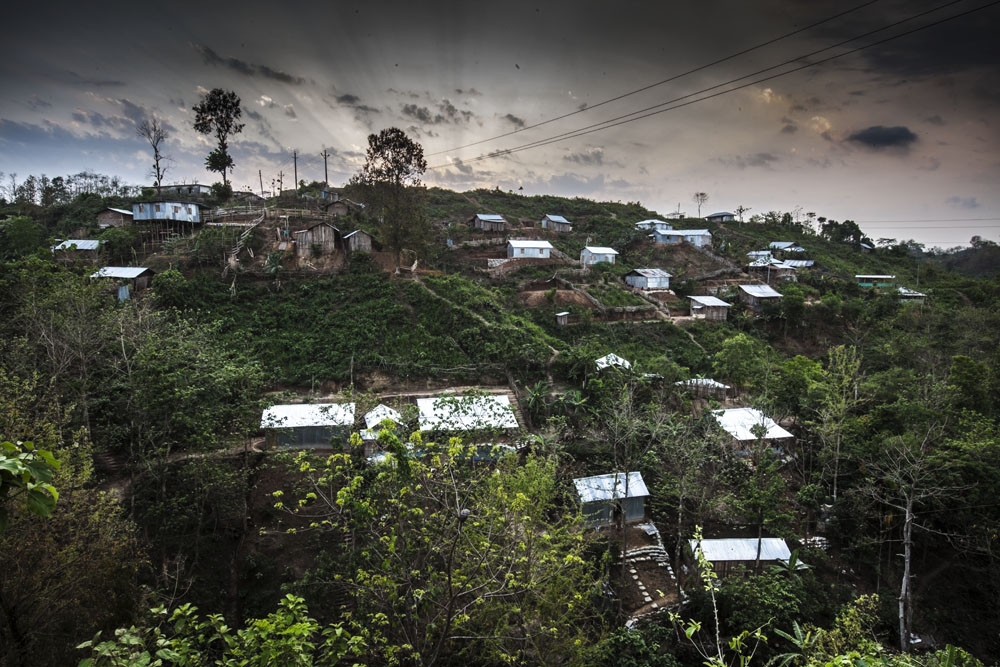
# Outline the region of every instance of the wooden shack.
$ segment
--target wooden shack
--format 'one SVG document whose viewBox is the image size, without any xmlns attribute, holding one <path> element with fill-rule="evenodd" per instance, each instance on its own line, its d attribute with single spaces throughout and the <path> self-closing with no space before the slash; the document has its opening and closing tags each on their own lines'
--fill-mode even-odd
<svg viewBox="0 0 1000 667">
<path fill-rule="evenodd" d="M 97 214 L 97 221 L 99 228 L 103 229 L 111 227 L 121 227 L 133 224 L 133 212 L 129 210 L 108 207 Z"/>
<path fill-rule="evenodd" d="M 608 247 L 586 246 L 581 252 L 580 258 L 581 264 L 587 267 L 603 262 L 614 264 L 618 252 L 612 248 Z"/>
<path fill-rule="evenodd" d="M 712 565 L 715 572 L 722 577 L 738 572 L 753 573 L 760 553 L 759 563 L 763 566 L 786 563 L 792 555 L 784 539 L 767 537 L 763 538 L 732 538 L 689 540 L 690 556 L 697 563 L 696 553 L 699 549 Z"/>
<path fill-rule="evenodd" d="M 477 214 L 469 220 L 469 224 L 474 228 L 480 229 L 487 232 L 503 232 L 506 226 L 506 221 L 502 216 L 493 214 Z"/>
<path fill-rule="evenodd" d="M 96 262 L 100 254 L 100 247 L 102 242 L 98 240 L 82 239 L 68 239 L 54 245 L 50 248 L 56 260 L 64 262 L 82 261 L 89 262 Z"/>
<path fill-rule="evenodd" d="M 711 378 L 693 378 L 688 380 L 678 381 L 673 384 L 692 393 L 697 397 L 702 398 L 713 398 L 720 401 L 725 400 L 731 387 L 715 380 Z"/>
<path fill-rule="evenodd" d="M 728 316 L 728 310 L 732 305 L 714 296 L 690 296 L 691 304 L 690 315 L 694 318 L 712 321 L 726 321 Z"/>
<path fill-rule="evenodd" d="M 269 447 L 288 449 L 311 449 L 342 448 L 354 423 L 355 403 L 344 404 L 288 404 L 271 406 L 263 412 L 260 426 L 265 432 L 266 442 Z"/>
<path fill-rule="evenodd" d="M 543 217 L 540 223 L 540 228 L 551 230 L 551 231 L 563 233 L 572 231 L 572 223 L 562 216 L 549 214 Z"/>
<path fill-rule="evenodd" d="M 348 234 L 344 235 L 343 239 L 347 252 L 370 252 L 373 250 L 374 240 L 370 234 L 363 230 L 356 230 Z"/>
<path fill-rule="evenodd" d="M 645 519 L 645 500 L 650 495 L 639 471 L 625 474 L 619 472 L 602 475 L 573 479 L 584 519 L 591 527 L 614 526 L 624 513 L 624 522 L 637 522 Z"/>
<path fill-rule="evenodd" d="M 326 222 L 318 222 L 305 229 L 294 232 L 293 237 L 295 241 L 296 256 L 301 257 L 306 257 L 329 254 L 344 246 L 343 238 L 338 228 Z"/>
<path fill-rule="evenodd" d="M 710 231 L 706 229 L 688 230 L 675 230 L 677 229 L 665 230 L 655 229 L 653 233 L 655 243 L 670 244 L 677 244 L 684 242 L 697 247 L 712 247 L 712 236 Z"/>
<path fill-rule="evenodd" d="M 768 285 L 739 285 L 741 292 L 741 299 L 749 308 L 755 311 L 760 311 L 765 302 L 775 302 L 783 296 Z"/>
<path fill-rule="evenodd" d="M 640 268 L 629 272 L 623 277 L 626 284 L 637 289 L 644 290 L 666 290 L 670 288 L 670 279 L 672 275 L 662 269 L 654 268 Z"/>
<path fill-rule="evenodd" d="M 151 269 L 144 267 L 126 267 L 106 266 L 91 274 L 91 279 L 103 279 L 115 282 L 117 298 L 120 302 L 128 300 L 133 292 L 138 292 L 148 287 L 154 274 Z"/>
</svg>

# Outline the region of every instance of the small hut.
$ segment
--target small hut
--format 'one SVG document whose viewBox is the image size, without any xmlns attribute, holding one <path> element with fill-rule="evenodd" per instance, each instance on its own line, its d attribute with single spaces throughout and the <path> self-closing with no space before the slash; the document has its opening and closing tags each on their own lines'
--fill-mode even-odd
<svg viewBox="0 0 1000 667">
<path fill-rule="evenodd" d="M 883 289 L 892 289 L 895 285 L 895 275 L 875 274 L 857 274 L 855 278 L 859 287 L 871 288 L 880 290 Z"/>
<path fill-rule="evenodd" d="M 572 223 L 562 216 L 549 214 L 543 217 L 539 224 L 541 228 L 561 233 L 572 231 Z"/>
<path fill-rule="evenodd" d="M 625 474 L 617 472 L 608 474 L 574 479 L 574 483 L 581 506 L 581 511 L 586 522 L 592 527 L 613 526 L 620 517 L 620 513 L 624 512 L 625 522 L 637 522 L 645 519 L 645 499 L 650 495 L 639 471 Z"/>
<path fill-rule="evenodd" d="M 768 285 L 739 285 L 741 292 L 741 299 L 749 308 L 755 311 L 760 311 L 765 302 L 777 301 L 783 296 Z"/>
<path fill-rule="evenodd" d="M 735 221 L 736 217 L 733 213 L 724 211 L 711 214 L 706 217 L 707 221 L 716 223 L 729 222 Z"/>
<path fill-rule="evenodd" d="M 713 296 L 690 296 L 691 304 L 690 315 L 695 318 L 713 321 L 726 321 L 731 304 Z"/>
<path fill-rule="evenodd" d="M 508 395 L 500 394 L 488 394 L 484 395 L 448 395 L 416 399 L 419 413 L 419 427 L 421 431 L 455 432 L 494 431 L 510 431 L 520 428 Z"/>
<path fill-rule="evenodd" d="M 759 436 L 755 432 L 762 428 L 764 433 L 761 439 L 771 441 L 784 441 L 794 439 L 793 434 L 783 428 L 759 410 L 752 408 L 745 407 L 713 411 L 713 416 L 717 421 L 722 429 L 728 433 L 741 448 L 757 441 Z"/>
<path fill-rule="evenodd" d="M 640 268 L 629 272 L 624 277 L 625 283 L 634 288 L 644 290 L 664 290 L 669 289 L 672 275 L 662 269 L 654 268 Z"/>
<path fill-rule="evenodd" d="M 506 226 L 506 221 L 502 216 L 494 214 L 477 214 L 469 220 L 470 225 L 475 228 L 488 232 L 503 232 Z"/>
<path fill-rule="evenodd" d="M 302 257 L 329 254 L 343 246 L 343 238 L 338 228 L 326 222 L 318 222 L 303 230 L 294 232 L 294 237 L 297 256 Z"/>
<path fill-rule="evenodd" d="M 96 260 L 100 252 L 101 241 L 97 240 L 73 239 L 69 239 L 52 246 L 50 248 L 57 260 L 64 261 L 70 261 L 79 260 L 92 261 Z"/>
<path fill-rule="evenodd" d="M 685 242 L 696 247 L 712 247 L 712 236 L 710 231 L 706 229 L 686 230 L 662 230 L 656 229 L 653 233 L 655 243 L 670 244 L 677 244 Z"/>
<path fill-rule="evenodd" d="M 696 396 L 700 398 L 713 398 L 720 401 L 725 399 L 731 387 L 715 380 L 710 378 L 693 378 L 691 379 L 675 382 L 675 386 L 678 386 L 690 391 Z"/>
<path fill-rule="evenodd" d="M 293 404 L 275 405 L 268 408 L 262 414 L 261 427 L 266 433 L 266 441 L 269 447 L 289 449 L 316 449 L 332 447 L 335 441 L 338 448 L 345 440 L 354 423 L 355 403 L 344 404 Z"/>
<path fill-rule="evenodd" d="M 615 258 L 619 253 L 612 248 L 608 247 L 587 246 L 581 251 L 580 260 L 583 265 L 588 267 L 598 263 L 605 262 L 615 264 Z"/>
<path fill-rule="evenodd" d="M 758 562 L 758 550 L 760 555 L 759 560 L 762 566 L 787 563 L 790 558 L 791 553 L 785 541 L 779 538 L 724 538 L 716 539 L 689 540 L 689 546 L 693 556 L 700 549 L 715 571 L 720 576 L 726 576 L 738 568 L 745 572 L 752 572 Z"/>
<path fill-rule="evenodd" d="M 621 368 L 627 370 L 631 369 L 631 362 L 613 353 L 609 353 L 609 354 L 595 360 L 595 365 L 598 371 L 612 367 Z"/>
<path fill-rule="evenodd" d="M 97 213 L 97 221 L 99 228 L 103 229 L 111 227 L 121 227 L 133 224 L 133 212 L 129 210 L 114 208 L 107 208 Z"/>
<path fill-rule="evenodd" d="M 507 244 L 507 257 L 521 259 L 525 258 L 544 259 L 550 259 L 553 248 L 552 244 L 547 241 L 526 239 L 510 239 Z"/>
<path fill-rule="evenodd" d="M 380 404 L 364 415 L 364 420 L 367 428 L 360 432 L 361 437 L 364 444 L 364 450 L 365 456 L 372 456 L 376 449 L 377 445 L 377 440 L 380 426 L 384 421 L 388 420 L 397 425 L 401 423 L 402 417 L 398 411 L 384 404 Z"/>
<path fill-rule="evenodd" d="M 370 252 L 373 250 L 374 240 L 370 234 L 363 230 L 356 230 L 343 236 L 343 240 L 348 252 L 360 252 L 358 251 Z"/>
<path fill-rule="evenodd" d="M 129 300 L 132 292 L 138 292 L 148 287 L 154 273 L 151 269 L 144 267 L 124 267 L 106 266 L 91 274 L 91 279 L 110 279 L 117 282 L 117 297 L 119 301 Z"/>
<path fill-rule="evenodd" d="M 564 311 L 555 314 L 557 325 L 563 326 L 567 325 L 569 321 L 570 313 L 569 311 Z"/>
</svg>

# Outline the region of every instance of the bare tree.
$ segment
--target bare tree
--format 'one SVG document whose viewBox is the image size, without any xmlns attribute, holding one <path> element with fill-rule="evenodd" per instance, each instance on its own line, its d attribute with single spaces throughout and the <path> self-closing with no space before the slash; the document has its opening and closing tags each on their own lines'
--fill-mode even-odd
<svg viewBox="0 0 1000 667">
<path fill-rule="evenodd" d="M 746 207 L 740 204 L 735 210 L 736 213 L 741 224 L 744 222 L 743 218 L 744 214 L 748 213 L 751 209 L 751 207 Z"/>
<path fill-rule="evenodd" d="M 692 199 L 696 203 L 698 212 L 698 217 L 701 218 L 701 208 L 704 203 L 706 203 L 709 197 L 707 193 L 703 192 L 694 192 Z"/>
<path fill-rule="evenodd" d="M 136 127 L 137 135 L 147 141 L 153 149 L 153 167 L 151 174 L 155 179 L 155 184 L 159 188 L 168 168 L 164 163 L 171 159 L 162 153 L 161 144 L 170 137 L 168 132 L 160 120 L 155 117 L 151 119 L 145 119 Z"/>
</svg>

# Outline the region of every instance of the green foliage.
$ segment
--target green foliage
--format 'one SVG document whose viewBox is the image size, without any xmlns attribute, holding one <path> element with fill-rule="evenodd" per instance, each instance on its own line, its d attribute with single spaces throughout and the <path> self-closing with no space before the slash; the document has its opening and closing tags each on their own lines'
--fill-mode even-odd
<svg viewBox="0 0 1000 667">
<path fill-rule="evenodd" d="M 228 151 L 228 144 L 230 137 L 241 132 L 244 126 L 239 120 L 242 114 L 239 96 L 234 92 L 215 88 L 205 94 L 199 103 L 191 109 L 195 112 L 194 129 L 201 134 L 214 134 L 217 145 L 206 158 L 206 167 L 211 171 L 219 173 L 222 177 L 224 186 L 228 186 L 227 173 L 232 170 L 234 163 Z"/>
<path fill-rule="evenodd" d="M 134 247 L 138 237 L 138 230 L 134 227 L 110 227 L 101 233 L 98 238 L 102 242 L 101 249 L 108 264 L 113 265 L 126 265 L 135 259 Z"/>
<path fill-rule="evenodd" d="M 59 463 L 48 450 L 35 448 L 33 443 L 2 441 L 0 445 L 0 533 L 6 529 L 9 513 L 6 505 L 11 502 L 20 502 L 29 512 L 42 517 L 48 516 L 54 509 L 59 496 L 58 491 L 51 483 L 54 472 L 58 470 Z"/>
<path fill-rule="evenodd" d="M 359 639 L 350 635 L 340 624 L 324 626 L 308 615 L 308 610 L 302 598 L 287 594 L 280 602 L 276 611 L 261 619 L 250 619 L 242 629 L 229 628 L 220 614 L 198 615 L 198 608 L 186 603 L 169 612 L 163 606 L 150 609 L 146 624 L 116 630 L 113 639 L 102 641 L 99 634 L 77 646 L 77 650 L 88 650 L 91 656 L 80 661 L 79 667 L 109 667 L 121 665 L 184 666 L 217 665 L 227 667 L 254 665 L 262 667 L 305 667 L 313 665 L 333 665 L 359 653 L 363 646 Z"/>
<path fill-rule="evenodd" d="M 668 627 L 650 624 L 636 629 L 620 628 L 594 646 L 585 657 L 585 664 L 595 667 L 677 667 L 678 662 L 673 653 L 674 639 Z"/>
<path fill-rule="evenodd" d="M 47 234 L 43 227 L 28 217 L 20 216 L 0 221 L 0 259 L 8 260 L 18 258 L 33 253 L 43 247 L 47 240 Z"/>
</svg>

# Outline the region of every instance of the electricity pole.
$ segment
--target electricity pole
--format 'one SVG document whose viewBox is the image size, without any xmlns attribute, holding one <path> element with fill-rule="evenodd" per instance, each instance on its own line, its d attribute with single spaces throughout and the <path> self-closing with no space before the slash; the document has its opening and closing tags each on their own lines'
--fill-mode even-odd
<svg viewBox="0 0 1000 667">
<path fill-rule="evenodd" d="M 329 155 L 328 151 L 324 148 L 323 152 L 321 154 L 324 160 L 324 182 L 327 189 L 329 188 L 328 178 L 327 161 Z"/>
<path fill-rule="evenodd" d="M 261 194 L 262 197 L 265 197 L 264 188 L 262 178 L 262 170 L 259 169 L 259 175 Z"/>
<path fill-rule="evenodd" d="M 298 195 L 298 190 L 297 167 L 297 151 L 293 150 L 293 159 L 294 181 L 294 186 L 296 194 L 296 198 Z"/>
<path fill-rule="evenodd" d="M 279 170 L 278 181 L 278 194 L 279 198 L 282 195 L 283 191 L 283 172 Z"/>
</svg>

